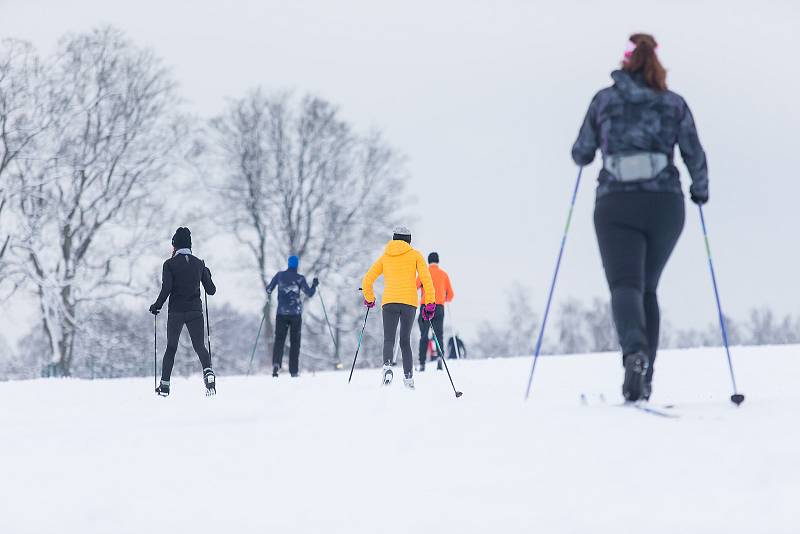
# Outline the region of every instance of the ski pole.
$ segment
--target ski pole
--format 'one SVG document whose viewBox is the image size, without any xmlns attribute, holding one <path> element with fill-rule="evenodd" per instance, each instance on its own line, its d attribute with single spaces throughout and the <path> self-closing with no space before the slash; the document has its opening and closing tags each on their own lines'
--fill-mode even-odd
<svg viewBox="0 0 800 534">
<path fill-rule="evenodd" d="M 208 302 L 207 298 L 208 294 L 204 290 L 205 304 L 205 310 L 207 331 L 207 335 L 209 350 L 209 361 L 211 364 L 212 360 L 211 337 L 211 333 L 209 315 Z"/>
<path fill-rule="evenodd" d="M 428 321 L 433 334 L 433 338 L 436 344 L 437 349 L 440 355 L 440 358 L 444 365 L 456 398 L 462 397 L 463 393 L 457 390 L 455 386 L 447 364 L 446 359 L 443 352 L 437 336 L 435 331 L 433 327 L 432 321 L 430 318 Z"/>
<path fill-rule="evenodd" d="M 727 357 L 728 364 L 733 388 L 733 393 L 729 399 L 738 406 L 745 400 L 744 394 L 739 393 L 737 389 L 731 355 L 730 353 L 728 336 L 725 318 L 722 310 L 717 281 L 713 264 L 706 224 L 702 205 L 698 205 L 701 223 L 705 244 L 708 260 L 709 268 L 717 307 L 722 338 Z"/>
<path fill-rule="evenodd" d="M 526 401 L 529 397 L 533 378 L 538 358 L 540 354 L 545 328 L 560 266 L 573 213 L 576 199 L 580 183 L 583 167 L 580 167 L 577 177 L 563 234 L 555 268 L 548 295 L 542 322 L 537 341 L 533 360 L 525 395 Z"/>
<path fill-rule="evenodd" d="M 359 338 L 358 343 L 350 373 L 348 380 L 349 384 L 351 381 L 357 358 L 362 342 L 365 329 L 367 322 L 368 316 L 371 308 L 367 308 L 364 321 L 361 332 Z"/>
<path fill-rule="evenodd" d="M 266 306 L 258 329 L 250 359 L 246 376 L 249 376 L 251 372 L 251 369 L 257 347 L 258 339 L 259 341 L 261 331 L 266 318 Z"/>
<path fill-rule="evenodd" d="M 338 355 L 338 348 L 336 340 L 333 331 L 326 309 L 322 295 L 320 290 L 318 288 L 317 292 L 320 298 L 321 303 L 325 319 L 333 344 L 334 344 L 335 354 Z M 337 360 L 337 368 L 340 368 L 340 364 Z"/>
<path fill-rule="evenodd" d="M 154 386 L 157 390 L 158 387 L 157 376 L 157 315 L 154 315 Z"/>
</svg>

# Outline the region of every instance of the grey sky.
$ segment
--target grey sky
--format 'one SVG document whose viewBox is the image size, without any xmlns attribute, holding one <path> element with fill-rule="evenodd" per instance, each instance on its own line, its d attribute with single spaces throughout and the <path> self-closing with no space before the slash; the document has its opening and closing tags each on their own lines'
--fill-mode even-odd
<svg viewBox="0 0 800 534">
<path fill-rule="evenodd" d="M 316 92 L 340 105 L 344 115 L 362 127 L 381 127 L 389 141 L 408 156 L 415 216 L 406 222 L 415 231 L 415 244 L 425 252 L 438 250 L 458 292 L 454 314 L 466 332 L 484 317 L 504 318 L 506 290 L 514 279 L 528 285 L 534 310 L 543 306 L 576 172 L 568 153 L 592 94 L 610 83 L 609 73 L 619 62 L 629 33 L 642 30 L 656 34 L 670 87 L 684 96 L 692 108 L 710 163 L 711 199 L 707 213 L 724 304 L 731 315 L 742 316 L 752 306 L 767 305 L 779 312 L 799 312 L 797 231 L 800 188 L 797 170 L 800 80 L 797 63 L 800 46 L 800 2 L 662 1 L 406 1 L 401 2 L 300 0 L 286 1 L 88 1 L 0 0 L 3 35 L 30 39 L 45 53 L 61 34 L 109 22 L 123 29 L 138 43 L 153 47 L 174 69 L 193 111 L 206 117 L 221 111 L 225 97 L 242 95 L 251 86 Z M 660 294 L 666 317 L 681 327 L 716 320 L 696 208 L 691 205 L 684 234 L 663 278 Z M 584 176 L 556 299 L 607 295 L 591 222 L 596 164 Z M 257 310 L 260 296 L 218 266 L 215 273 L 236 303 Z M 217 250 L 205 255 L 221 263 L 224 255 Z M 365 271 L 373 258 L 364 258 Z"/>
</svg>

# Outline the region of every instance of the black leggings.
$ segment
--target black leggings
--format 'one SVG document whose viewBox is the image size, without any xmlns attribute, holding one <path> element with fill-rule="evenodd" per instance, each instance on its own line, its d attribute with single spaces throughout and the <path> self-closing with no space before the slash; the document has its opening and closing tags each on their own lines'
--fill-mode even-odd
<svg viewBox="0 0 800 534">
<path fill-rule="evenodd" d="M 624 359 L 627 355 L 642 352 L 650 358 L 650 377 L 659 344 L 660 314 L 656 292 L 660 277 L 683 229 L 685 214 L 683 195 L 671 193 L 637 192 L 610 193 L 598 199 L 595 207 L 594 218 L 596 232 L 602 260 L 611 294 L 612 311 Z"/>
<path fill-rule="evenodd" d="M 383 357 L 385 365 L 390 365 L 393 358 L 395 340 L 398 324 L 400 325 L 400 336 L 399 341 L 402 355 L 404 372 L 405 376 L 410 378 L 413 374 L 413 358 L 410 339 L 410 336 L 416 313 L 416 307 L 405 304 L 395 303 L 390 303 L 382 306 L 382 313 L 384 332 L 384 336 Z"/>
<path fill-rule="evenodd" d="M 443 353 L 438 349 L 441 348 L 443 351 L 445 341 L 443 332 L 445 307 L 437 304 L 435 316 L 430 322 L 422 319 L 422 311 L 423 307 L 420 307 L 420 312 L 418 316 L 418 322 L 420 330 L 419 357 L 420 364 L 425 363 L 428 348 L 430 327 L 432 322 L 434 332 L 441 347 L 437 347 L 434 340 L 434 352 L 440 357 Z"/>
<path fill-rule="evenodd" d="M 189 312 L 172 312 L 168 314 L 167 327 L 167 344 L 162 363 L 162 380 L 169 382 L 174 363 L 174 360 L 183 326 L 186 325 L 193 347 L 199 358 L 203 368 L 211 368 L 211 357 L 204 343 L 204 317 L 202 311 L 193 311 Z"/>
<path fill-rule="evenodd" d="M 299 374 L 299 356 L 301 341 L 302 317 L 299 315 L 276 315 L 275 339 L 273 350 L 273 366 L 280 368 L 282 364 L 287 332 L 290 338 L 289 365 L 290 375 L 295 376 Z"/>
</svg>

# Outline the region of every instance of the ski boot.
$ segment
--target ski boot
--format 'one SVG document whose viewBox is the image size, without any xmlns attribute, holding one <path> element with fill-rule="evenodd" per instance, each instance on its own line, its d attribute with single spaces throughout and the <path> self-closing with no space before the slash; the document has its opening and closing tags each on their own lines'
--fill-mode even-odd
<svg viewBox="0 0 800 534">
<path fill-rule="evenodd" d="M 650 397 L 652 393 L 652 383 L 645 380 L 643 383 L 641 397 L 640 395 L 640 400 L 649 401 Z"/>
<path fill-rule="evenodd" d="M 211 368 L 205 368 L 204 371 L 204 380 L 206 388 L 206 396 L 212 396 L 216 394 L 215 381 L 215 374 Z"/>
<path fill-rule="evenodd" d="M 645 378 L 649 365 L 649 358 L 644 354 L 640 352 L 625 356 L 625 372 L 622 390 L 623 396 L 626 402 L 634 402 L 640 400 L 643 396 L 645 385 Z"/>
<path fill-rule="evenodd" d="M 414 380 L 412 375 L 409 374 L 404 377 L 404 383 L 405 387 L 409 389 L 414 390 L 415 388 Z"/>
<path fill-rule="evenodd" d="M 442 355 L 437 358 L 437 370 L 442 371 L 443 369 Z"/>
<path fill-rule="evenodd" d="M 642 392 L 641 399 L 648 402 L 652 393 L 652 383 L 654 368 L 652 364 L 650 364 L 645 375 L 644 380 Z"/>
<path fill-rule="evenodd" d="M 272 377 L 277 378 L 279 375 L 280 367 L 278 366 L 273 366 Z"/>
<path fill-rule="evenodd" d="M 170 382 L 162 379 L 159 386 L 154 390 L 158 395 L 164 397 L 168 397 L 170 393 Z"/>
<path fill-rule="evenodd" d="M 383 368 L 383 372 L 382 385 L 386 386 L 390 385 L 393 379 L 393 372 L 390 364 L 384 364 Z"/>
<path fill-rule="evenodd" d="M 423 360 L 419 361 L 418 372 L 424 372 L 425 370 L 425 361 Z"/>
</svg>

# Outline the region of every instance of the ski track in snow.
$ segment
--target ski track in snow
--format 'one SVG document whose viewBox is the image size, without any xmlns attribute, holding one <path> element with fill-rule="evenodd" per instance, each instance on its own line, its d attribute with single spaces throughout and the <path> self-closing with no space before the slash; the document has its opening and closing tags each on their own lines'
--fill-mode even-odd
<svg viewBox="0 0 800 534">
<path fill-rule="evenodd" d="M 174 378 L 171 398 L 157 398 L 151 378 L 90 381 L 66 379 L 0 383 L 0 456 L 3 460 L 0 507 L 2 533 L 284 533 L 621 533 L 800 533 L 797 497 L 800 493 L 800 427 L 797 413 L 800 346 L 733 349 L 738 381 L 748 400 L 738 409 L 729 401 L 730 385 L 723 349 L 663 351 L 656 365 L 653 404 L 674 403 L 681 419 L 662 418 L 631 409 L 581 405 L 579 394 L 604 395 L 609 404 L 620 402 L 621 368 L 617 354 L 545 357 L 539 362 L 530 401 L 522 401 L 531 358 L 451 362 L 453 377 L 464 396 L 456 401 L 445 372 L 416 373 L 417 391 L 404 390 L 401 380 L 382 389 L 379 370 L 357 370 L 349 386 L 346 371 L 289 376 L 218 377 L 218 396 L 206 399 L 201 377 Z"/>
</svg>

